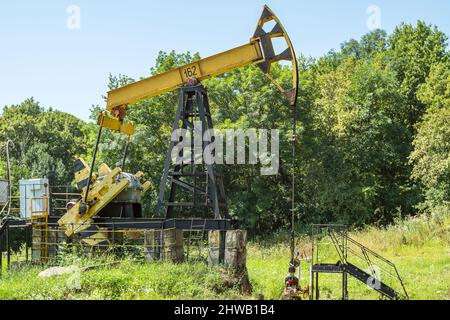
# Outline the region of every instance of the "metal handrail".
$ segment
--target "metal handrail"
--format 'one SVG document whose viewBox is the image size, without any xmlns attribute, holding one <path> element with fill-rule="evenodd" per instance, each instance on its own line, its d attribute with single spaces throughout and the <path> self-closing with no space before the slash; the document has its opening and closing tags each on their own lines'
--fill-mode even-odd
<svg viewBox="0 0 450 320">
<path fill-rule="evenodd" d="M 381 267 L 380 265 L 378 265 L 383 272 L 383 273 L 388 275 L 389 276 L 393 278 L 397 278 L 397 275 L 395 275 L 389 271 L 390 270 L 385 267 Z M 360 255 L 354 251 L 352 249 L 348 248 L 348 251 L 354 256 L 363 261 L 366 261 L 366 258 Z"/>
<path fill-rule="evenodd" d="M 394 278 L 395 278 L 399 281 L 402 288 L 404 294 L 407 299 L 409 299 L 409 296 L 404 285 L 403 280 L 402 280 L 394 263 L 378 254 L 352 238 L 345 234 L 340 231 L 336 231 L 346 238 L 346 240 L 350 242 L 359 247 L 362 251 L 363 255 L 367 255 L 367 253 L 369 253 L 387 264 L 393 268 L 395 272 L 395 276 L 386 271 L 384 267 L 383 270 L 384 271 Z M 364 259 L 371 265 L 373 265 L 373 264 L 369 258 Z"/>
<path fill-rule="evenodd" d="M 328 233 L 336 250 L 338 253 L 340 259 L 342 263 L 346 263 L 347 262 L 346 259 L 344 252 L 343 253 L 339 245 L 338 241 L 333 233 L 330 229 L 328 229 Z"/>
<path fill-rule="evenodd" d="M 394 266 L 394 265 L 392 262 L 385 258 L 381 256 L 367 247 L 353 239 L 354 238 L 350 238 L 347 234 L 347 240 L 348 240 L 356 245 L 361 248 L 364 248 L 366 251 L 387 263 Z"/>
</svg>

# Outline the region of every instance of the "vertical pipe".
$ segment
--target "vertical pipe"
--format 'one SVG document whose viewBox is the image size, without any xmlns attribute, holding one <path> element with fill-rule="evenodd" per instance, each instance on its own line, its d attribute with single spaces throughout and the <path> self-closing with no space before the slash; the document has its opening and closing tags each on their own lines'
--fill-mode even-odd
<svg viewBox="0 0 450 320">
<path fill-rule="evenodd" d="M 292 187 L 292 191 L 291 198 L 292 196 L 291 213 L 291 249 L 290 247 L 291 253 L 291 260 L 295 259 L 294 258 L 295 252 L 294 254 L 295 248 L 295 170 L 296 142 L 296 108 L 294 104 L 293 113 L 293 124 L 292 147 L 292 184 L 291 189 Z"/>
<path fill-rule="evenodd" d="M 9 151 L 9 147 L 11 144 L 14 149 L 14 144 L 12 140 L 8 139 L 6 143 L 7 166 L 7 170 L 8 188 L 8 198 L 7 196 L 8 210 L 6 216 L 7 217 L 9 216 L 11 208 L 12 194 L 12 188 L 11 177 L 10 164 Z"/>
</svg>

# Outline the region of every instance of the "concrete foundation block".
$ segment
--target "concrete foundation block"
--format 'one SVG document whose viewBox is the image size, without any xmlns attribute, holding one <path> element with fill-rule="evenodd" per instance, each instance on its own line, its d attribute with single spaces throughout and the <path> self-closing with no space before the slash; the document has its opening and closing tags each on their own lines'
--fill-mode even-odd
<svg viewBox="0 0 450 320">
<path fill-rule="evenodd" d="M 48 229 L 47 234 L 47 246 L 48 258 L 56 257 L 57 253 L 58 233 L 59 232 L 55 229 Z"/>
<path fill-rule="evenodd" d="M 32 246 L 31 250 L 32 256 L 32 261 L 39 262 L 43 258 L 42 253 L 42 247 L 44 238 L 43 231 L 39 229 L 33 227 L 32 232 Z"/>
<path fill-rule="evenodd" d="M 234 269 L 239 270 L 243 270 L 246 268 L 247 248 L 246 250 L 247 238 L 247 232 L 244 230 L 230 230 L 226 232 L 225 249 L 225 254 L 224 263 L 225 267 Z"/>
<path fill-rule="evenodd" d="M 162 239 L 161 234 L 163 233 L 159 230 L 146 230 L 144 233 L 144 251 L 145 261 L 148 262 L 154 262 L 160 260 L 161 256 L 161 251 Z"/>
<path fill-rule="evenodd" d="M 208 237 L 209 248 L 208 253 L 208 261 L 209 265 L 218 265 L 222 263 L 228 268 L 232 268 L 240 270 L 245 268 L 246 264 L 247 250 L 246 251 L 247 237 L 247 232 L 244 230 L 230 230 L 225 232 L 223 231 L 214 230 L 209 232 Z"/>
<path fill-rule="evenodd" d="M 219 265 L 221 262 L 221 248 L 225 248 L 221 235 L 221 231 L 215 230 L 213 230 L 208 232 L 208 264 L 211 266 Z"/>
<path fill-rule="evenodd" d="M 163 231 L 163 259 L 166 260 L 179 263 L 184 261 L 184 243 L 183 230 L 175 229 L 168 229 Z"/>
<path fill-rule="evenodd" d="M 60 244 L 67 241 L 67 238 L 64 232 L 64 230 L 56 228 L 49 227 L 45 229 L 41 227 L 33 227 L 32 232 L 32 260 L 38 262 L 42 261 L 44 259 L 50 259 L 56 257 L 58 253 L 58 249 Z"/>
</svg>

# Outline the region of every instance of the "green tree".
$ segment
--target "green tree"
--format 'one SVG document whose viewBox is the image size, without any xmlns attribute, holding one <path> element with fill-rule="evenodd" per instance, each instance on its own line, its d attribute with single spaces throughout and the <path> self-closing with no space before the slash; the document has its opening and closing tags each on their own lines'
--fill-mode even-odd
<svg viewBox="0 0 450 320">
<path fill-rule="evenodd" d="M 86 123 L 68 114 L 50 109 L 46 110 L 40 106 L 38 102 L 31 98 L 18 105 L 4 107 L 0 122 L 0 141 L 5 141 L 9 138 L 14 142 L 15 146 L 11 151 L 11 161 L 14 185 L 19 179 L 48 177 L 52 185 L 68 184 L 72 182 L 73 178 L 72 164 L 77 156 L 85 154 L 87 150 L 87 143 L 84 128 Z"/>
<path fill-rule="evenodd" d="M 416 196 L 414 188 L 409 181 L 409 173 L 407 165 L 407 156 L 411 150 L 409 130 L 401 123 L 402 112 L 407 105 L 398 90 L 398 84 L 395 73 L 374 63 L 361 61 L 355 58 L 349 58 L 334 71 L 319 75 L 316 81 L 319 91 L 311 110 L 304 110 L 311 115 L 307 129 L 303 133 L 300 163 L 304 168 L 303 179 L 305 210 L 315 222 L 338 221 L 347 223 L 388 222 L 400 208 L 407 213 L 411 213 Z"/>
<path fill-rule="evenodd" d="M 426 198 L 425 206 L 434 207 L 450 202 L 450 90 L 450 63 L 447 62 L 434 65 L 426 82 L 420 86 L 418 96 L 422 103 L 426 105 L 427 111 L 422 122 L 417 125 L 417 134 L 414 140 L 414 150 L 410 157 L 411 162 L 414 166 L 412 172 L 412 177 L 423 185 Z"/>
<path fill-rule="evenodd" d="M 292 193 L 291 175 L 294 171 L 297 178 L 295 192 L 297 218 L 303 223 L 340 222 L 361 225 L 367 223 L 390 223 L 396 216 L 416 213 L 418 203 L 431 207 L 448 203 L 450 192 L 449 145 L 450 63 L 446 36 L 435 27 L 420 21 L 415 25 L 402 24 L 389 36 L 382 30 L 373 31 L 356 40 L 352 39 L 343 43 L 340 50 L 332 51 L 318 59 L 299 57 L 300 81 L 296 122 L 299 134 L 296 159 L 292 158 L 291 142 L 292 110 L 282 95 L 255 65 L 246 67 L 202 82 L 208 90 L 214 124 L 217 129 L 240 128 L 280 129 L 280 171 L 276 176 L 260 176 L 260 165 L 222 166 L 231 215 L 239 219 L 243 226 L 260 232 L 288 227 L 290 222 Z M 71 182 L 73 178 L 72 163 L 79 156 L 90 162 L 98 130 L 96 123 L 86 123 L 67 114 L 42 107 L 31 98 L 20 104 L 5 107 L 0 118 L 0 139 L 12 138 L 17 146 L 13 151 L 13 179 L 48 176 L 54 184 Z M 158 188 L 171 135 L 178 93 L 175 91 L 129 106 L 127 118 L 137 125 L 136 133 L 132 138 L 126 163 L 126 172 L 143 171 L 155 186 L 144 199 L 144 212 L 151 216 L 157 199 Z M 104 129 L 96 164 L 105 163 L 112 167 L 121 166 L 126 137 Z M 154 75 L 199 59 L 199 54 L 160 52 L 149 74 Z M 271 75 L 286 88 L 291 82 L 291 68 L 275 63 Z M 136 81 L 126 75 L 110 76 L 108 86 L 110 90 Z M 104 106 L 92 106 L 91 119 L 96 121 Z"/>
<path fill-rule="evenodd" d="M 450 202 L 450 127 L 450 108 L 442 108 L 426 114 L 423 121 L 417 126 L 418 132 L 414 142 L 415 149 L 411 156 L 411 161 L 414 165 L 412 173 L 412 177 L 421 183 L 424 189 L 427 202 L 426 205 L 432 207 L 444 204 Z"/>
<path fill-rule="evenodd" d="M 408 101 L 407 123 L 411 128 L 418 122 L 425 111 L 425 105 L 417 98 L 417 91 L 420 85 L 424 83 L 429 74 L 431 66 L 448 60 L 448 54 L 446 51 L 448 38 L 445 34 L 437 29 L 437 27 L 429 25 L 422 21 L 418 21 L 416 26 L 404 23 L 395 29 L 389 39 L 390 49 L 389 47 L 390 66 L 396 73 L 400 84 L 401 92 Z"/>
<path fill-rule="evenodd" d="M 387 33 L 383 30 L 378 29 L 360 37 L 360 42 L 354 39 L 344 42 L 341 46 L 341 54 L 343 58 L 353 57 L 358 59 L 371 60 L 377 55 L 387 50 L 388 46 L 388 40 Z"/>
</svg>

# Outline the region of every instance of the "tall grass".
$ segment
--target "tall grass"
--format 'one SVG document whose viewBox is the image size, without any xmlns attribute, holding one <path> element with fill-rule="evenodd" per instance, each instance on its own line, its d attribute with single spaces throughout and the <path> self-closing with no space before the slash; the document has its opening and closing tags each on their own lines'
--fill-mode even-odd
<svg viewBox="0 0 450 320">
<path fill-rule="evenodd" d="M 43 269 L 35 267 L 31 267 L 26 270 L 15 271 L 13 270 L 4 275 L 0 281 L 0 299 L 122 299 L 229 299 L 240 297 L 237 289 L 224 287 L 222 280 L 222 272 L 217 268 L 210 268 L 203 263 L 187 263 L 183 264 L 161 263 L 146 264 L 125 258 L 116 266 L 107 265 L 91 271 L 81 272 L 79 287 L 73 285 L 73 274 L 62 275 L 46 278 L 39 278 L 38 273 Z M 100 261 L 86 261 L 95 264 Z"/>
<path fill-rule="evenodd" d="M 429 242 L 442 242 L 442 245 L 450 246 L 450 206 L 444 205 L 435 208 L 420 215 L 403 219 L 397 219 L 395 223 L 385 228 L 380 228 L 369 226 L 358 231 L 351 233 L 356 239 L 364 240 L 366 244 L 376 249 L 384 251 L 389 250 L 396 250 L 405 246 L 418 247 L 425 245 Z"/>
<path fill-rule="evenodd" d="M 242 296 L 237 288 L 226 286 L 227 273 L 217 267 L 208 267 L 204 262 L 178 264 L 166 263 L 156 263 L 148 264 L 137 261 L 131 256 L 126 256 L 120 259 L 118 265 L 110 265 L 118 260 L 116 256 L 106 255 L 93 258 L 84 256 L 68 249 L 62 250 L 55 263 L 61 266 L 75 265 L 80 267 L 91 266 L 101 266 L 94 270 L 81 272 L 79 289 L 69 285 L 72 274 L 45 278 L 37 277 L 46 266 L 24 266 L 20 270 L 14 269 L 4 273 L 0 279 L 0 299 L 250 299 L 261 293 L 267 299 L 279 299 L 281 295 L 290 257 L 288 233 L 279 232 L 271 238 L 259 239 L 249 242 L 247 265 L 254 292 L 253 296 Z M 395 263 L 404 281 L 411 299 L 450 299 L 450 271 L 449 212 L 444 207 L 429 214 L 398 221 L 391 226 L 384 228 L 369 227 L 351 232 L 351 236 Z M 337 275 L 329 275 L 320 277 L 321 299 L 340 299 L 341 278 Z M 349 289 L 350 299 L 377 299 L 379 296 L 365 285 L 349 277 Z M 337 257 L 330 246 L 321 253 L 329 260 L 323 262 L 336 262 Z M 308 265 L 304 263 L 302 270 L 301 282 L 304 286 L 309 283 Z M 309 238 L 305 235 L 299 235 L 297 242 L 299 246 L 308 246 Z"/>
<path fill-rule="evenodd" d="M 404 282 L 411 299 L 450 299 L 450 209 L 443 205 L 419 216 L 398 220 L 390 226 L 383 228 L 368 226 L 359 230 L 354 230 L 350 233 L 351 237 L 368 247 L 384 256 L 395 264 Z M 267 299 L 279 299 L 283 288 L 283 280 L 287 273 L 290 251 L 288 243 L 288 233 L 274 235 L 273 239 L 267 239 L 249 244 L 248 270 L 256 292 L 263 293 Z M 321 275 L 320 283 L 322 299 L 339 299 L 341 295 L 341 278 L 337 275 Z M 365 285 L 350 277 L 348 287 L 350 299 L 378 299 L 379 295 Z M 337 256 L 332 246 L 324 239 L 321 246 L 323 262 L 333 263 L 337 261 Z M 304 263 L 301 281 L 303 285 L 309 284 L 309 266 Z M 307 235 L 299 234 L 297 241 L 299 247 L 307 245 L 310 241 Z"/>
</svg>

